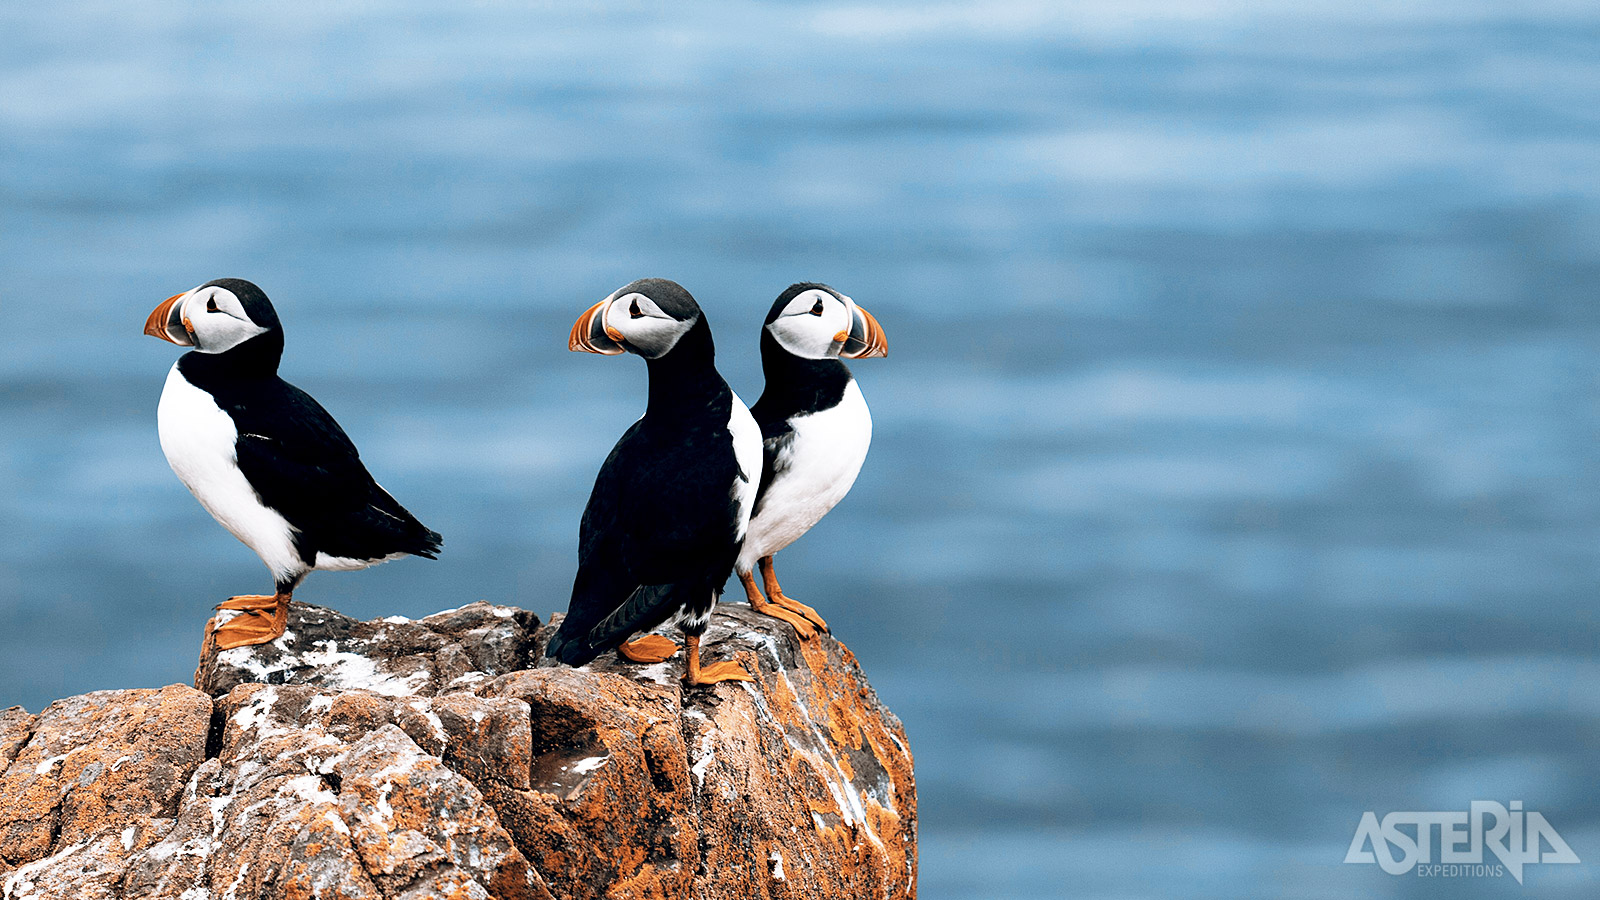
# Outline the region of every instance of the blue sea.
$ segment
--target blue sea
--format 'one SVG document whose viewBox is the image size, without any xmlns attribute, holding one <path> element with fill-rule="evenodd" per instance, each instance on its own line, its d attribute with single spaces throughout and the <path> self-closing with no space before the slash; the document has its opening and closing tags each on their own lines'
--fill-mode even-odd
<svg viewBox="0 0 1600 900">
<path fill-rule="evenodd" d="M 1600 9 L 1591 3 L 978 0 L 970 3 L 225 4 L 165 2 L 0 5 L 0 704 L 39 708 L 80 691 L 188 681 L 210 604 L 269 586 L 262 564 L 211 520 L 170 473 L 156 441 L 155 405 L 176 348 L 140 335 L 157 302 L 215 277 L 248 277 L 272 296 L 289 335 L 282 372 L 337 415 L 382 483 L 447 540 L 443 558 L 309 578 L 297 597 L 360 617 L 422 614 L 482 598 L 550 613 L 566 606 L 582 504 L 607 448 L 644 407 L 644 366 L 566 351 L 567 330 L 580 311 L 636 276 L 678 279 L 708 311 L 723 373 L 749 403 L 762 391 L 756 339 L 767 306 L 790 281 L 822 280 L 851 295 L 883 322 L 891 356 L 853 366 L 876 419 L 872 455 L 847 501 L 777 561 L 786 589 L 823 612 L 910 733 L 921 801 L 921 898 L 1592 898 L 1600 894 Z M 1364 812 L 1466 811 L 1475 799 L 1538 810 L 1583 862 L 1456 877 L 1343 863 Z"/>
</svg>

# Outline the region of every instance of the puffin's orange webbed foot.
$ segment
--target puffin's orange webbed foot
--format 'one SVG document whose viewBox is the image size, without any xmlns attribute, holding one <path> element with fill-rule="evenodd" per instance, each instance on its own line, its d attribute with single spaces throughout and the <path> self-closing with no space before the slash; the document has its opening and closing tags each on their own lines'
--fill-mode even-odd
<svg viewBox="0 0 1600 900">
<path fill-rule="evenodd" d="M 764 603 L 758 604 L 751 604 L 755 611 L 761 614 L 779 619 L 793 626 L 801 640 L 808 640 L 814 638 L 817 632 L 816 628 L 802 615 L 776 603 Z"/>
<path fill-rule="evenodd" d="M 246 595 L 233 598 L 217 606 L 219 610 L 238 612 L 226 621 L 218 623 L 215 617 L 207 624 L 207 632 L 216 649 L 223 650 L 267 643 L 283 635 L 286 630 L 290 597 L 284 594 L 267 597 Z"/>
<path fill-rule="evenodd" d="M 780 589 L 773 598 L 773 604 L 801 616 L 820 631 L 830 631 L 829 626 L 821 616 L 811 607 L 784 595 Z"/>
<path fill-rule="evenodd" d="M 815 637 L 816 629 L 802 614 L 774 602 L 768 603 L 755 584 L 753 573 L 738 573 L 746 592 L 748 601 L 755 612 L 782 620 L 793 627 L 802 641 Z"/>
<path fill-rule="evenodd" d="M 712 664 L 702 667 L 697 667 L 696 678 L 692 680 L 686 679 L 690 685 L 703 685 L 729 681 L 753 681 L 754 677 L 736 662 L 726 661 Z"/>
<path fill-rule="evenodd" d="M 638 663 L 659 663 L 671 658 L 679 649 L 678 645 L 670 639 L 659 635 L 647 634 L 618 646 L 617 652 L 626 659 Z"/>
<path fill-rule="evenodd" d="M 696 686 L 712 684 L 727 681 L 753 681 L 754 677 L 736 662 L 728 661 L 711 664 L 701 668 L 699 654 L 700 636 L 690 634 L 687 638 L 686 657 L 687 662 L 683 680 L 686 686 Z"/>
<path fill-rule="evenodd" d="M 766 594 L 773 604 L 807 620 L 808 624 L 822 631 L 829 631 L 828 625 L 813 608 L 785 596 L 783 591 L 776 578 L 773 560 L 771 555 L 757 560 L 765 583 Z M 752 573 L 750 582 L 747 586 L 747 592 L 754 588 Z"/>
</svg>

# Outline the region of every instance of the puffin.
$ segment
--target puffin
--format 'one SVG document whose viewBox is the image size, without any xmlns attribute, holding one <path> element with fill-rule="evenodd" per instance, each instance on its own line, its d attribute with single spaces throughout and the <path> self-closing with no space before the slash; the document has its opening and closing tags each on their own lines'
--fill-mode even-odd
<svg viewBox="0 0 1600 900">
<path fill-rule="evenodd" d="M 792 624 L 803 641 L 828 626 L 813 608 L 785 595 L 774 573 L 773 555 L 801 537 L 848 493 L 863 465 L 871 440 L 871 419 L 863 394 L 842 358 L 859 359 L 887 356 L 887 337 L 876 319 L 849 297 L 822 283 L 795 283 L 780 294 L 769 311 L 760 334 L 760 351 L 766 387 L 751 411 L 761 431 L 764 461 L 751 521 L 735 567 L 752 608 Z M 753 575 L 758 565 L 764 580 L 765 599 Z"/>
<path fill-rule="evenodd" d="M 374 481 L 342 428 L 314 398 L 277 376 L 285 336 L 275 309 L 259 287 L 242 279 L 221 278 L 166 299 L 151 312 L 144 333 L 190 349 L 170 369 L 158 406 L 158 430 L 161 447 L 176 476 L 223 527 L 258 554 L 273 576 L 274 594 L 234 596 L 216 607 L 236 614 L 210 620 L 205 637 L 220 650 L 269 642 L 284 634 L 293 590 L 311 570 L 352 570 L 409 555 L 435 559 L 443 541 Z"/>
<path fill-rule="evenodd" d="M 753 676 L 732 660 L 701 665 L 700 642 L 745 536 L 761 475 L 761 434 L 748 409 L 716 370 L 712 332 L 702 311 L 687 289 L 667 279 L 647 278 L 628 283 L 585 311 L 571 329 L 568 349 L 604 355 L 635 354 L 647 360 L 648 390 L 645 414 L 625 431 L 602 464 L 580 522 L 578 567 L 566 616 L 546 647 L 546 657 L 577 667 L 612 649 L 635 663 L 667 661 L 679 648 L 672 639 L 647 633 L 671 619 L 686 639 L 683 681 L 689 686 L 753 680 Z"/>
</svg>

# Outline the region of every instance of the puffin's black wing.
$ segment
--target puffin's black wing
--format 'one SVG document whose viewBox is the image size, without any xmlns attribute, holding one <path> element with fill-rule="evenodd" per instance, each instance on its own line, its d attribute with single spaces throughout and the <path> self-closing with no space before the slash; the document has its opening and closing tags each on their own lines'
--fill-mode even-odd
<svg viewBox="0 0 1600 900">
<path fill-rule="evenodd" d="M 601 467 L 580 525 L 579 568 L 566 616 L 545 653 L 570 665 L 581 665 L 622 642 L 630 633 L 657 627 L 679 609 L 688 597 L 702 592 L 707 596 L 726 579 L 736 553 L 734 501 L 728 491 L 737 470 L 730 451 L 725 462 L 710 460 L 693 448 L 704 445 L 691 433 L 688 438 L 658 439 L 646 431 L 641 419 L 624 434 Z"/>
<path fill-rule="evenodd" d="M 240 402 L 228 409 L 238 431 L 236 446 L 239 468 L 265 504 L 279 512 L 299 531 L 293 536 L 298 554 L 308 563 L 314 563 L 317 553 L 358 560 L 377 560 L 399 552 L 434 558 L 443 542 L 374 481 L 360 460 L 357 449 L 330 414 L 308 394 L 280 379 L 238 398 Z"/>
<path fill-rule="evenodd" d="M 565 618 L 546 648 L 546 655 L 574 667 L 586 664 L 608 648 L 594 639 L 595 626 L 618 610 L 638 593 L 641 586 L 637 573 L 627 563 L 629 536 L 621 499 L 630 466 L 639 458 L 649 454 L 640 433 L 642 422 L 635 422 L 616 443 L 601 467 L 582 517 L 579 535 L 579 566 Z"/>
</svg>

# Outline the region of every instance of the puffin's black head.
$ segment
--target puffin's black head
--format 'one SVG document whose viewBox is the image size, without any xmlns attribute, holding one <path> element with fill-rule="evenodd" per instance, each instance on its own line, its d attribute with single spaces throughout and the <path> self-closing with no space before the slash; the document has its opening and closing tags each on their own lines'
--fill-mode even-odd
<svg viewBox="0 0 1600 900">
<path fill-rule="evenodd" d="M 172 297 L 157 306 L 147 319 L 145 333 L 206 354 L 222 354 L 247 343 L 275 345 L 277 351 L 282 352 L 282 330 L 279 320 L 268 298 L 256 285 L 240 279 L 224 278 L 212 281 L 189 291 Z"/>
<path fill-rule="evenodd" d="M 817 283 L 798 283 L 787 288 L 776 300 L 766 318 L 764 327 L 783 349 L 796 356 L 811 359 L 883 357 L 887 354 L 886 336 L 874 317 L 848 297 L 826 285 Z"/>
<path fill-rule="evenodd" d="M 628 351 L 649 359 L 658 359 L 670 352 L 704 317 L 693 297 L 677 283 L 665 279 L 647 278 L 635 281 L 619 289 L 583 313 L 575 324 L 569 337 L 569 350 L 614 355 Z"/>
</svg>

